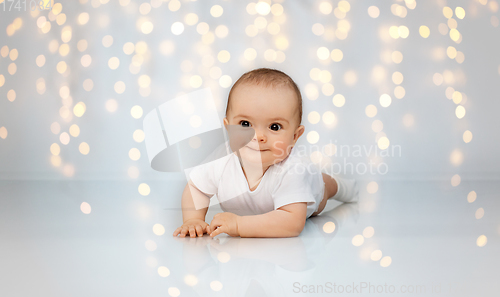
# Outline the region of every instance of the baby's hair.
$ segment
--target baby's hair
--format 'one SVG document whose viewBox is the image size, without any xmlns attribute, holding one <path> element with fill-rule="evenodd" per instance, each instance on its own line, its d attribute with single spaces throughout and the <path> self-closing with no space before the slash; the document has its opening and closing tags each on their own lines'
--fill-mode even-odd
<svg viewBox="0 0 500 297">
<path fill-rule="evenodd" d="M 242 75 L 234 84 L 231 89 L 228 96 L 228 100 L 226 108 L 226 117 L 230 106 L 231 96 L 235 88 L 239 85 L 245 83 L 256 85 L 260 85 L 261 84 L 266 87 L 272 87 L 272 88 L 285 86 L 291 88 L 295 93 L 298 101 L 299 111 L 299 125 L 301 124 L 302 118 L 302 97 L 299 89 L 297 85 L 290 76 L 279 70 L 267 68 L 259 68 L 247 72 Z"/>
</svg>

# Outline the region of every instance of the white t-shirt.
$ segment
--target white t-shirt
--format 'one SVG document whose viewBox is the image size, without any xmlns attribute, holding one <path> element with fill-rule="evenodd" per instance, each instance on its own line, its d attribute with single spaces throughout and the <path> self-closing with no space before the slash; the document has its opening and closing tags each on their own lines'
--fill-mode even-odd
<svg viewBox="0 0 500 297">
<path fill-rule="evenodd" d="M 307 217 L 311 216 L 317 209 L 323 198 L 324 184 L 320 168 L 304 157 L 298 156 L 292 148 L 290 155 L 282 161 L 269 167 L 263 176 L 255 191 L 250 191 L 246 178 L 237 155 L 233 153 L 216 160 L 198 166 L 191 170 L 189 177 L 195 186 L 201 191 L 207 194 L 216 196 L 223 211 L 230 212 L 240 215 L 254 215 L 266 213 L 288 204 L 299 202 L 307 202 Z"/>
</svg>

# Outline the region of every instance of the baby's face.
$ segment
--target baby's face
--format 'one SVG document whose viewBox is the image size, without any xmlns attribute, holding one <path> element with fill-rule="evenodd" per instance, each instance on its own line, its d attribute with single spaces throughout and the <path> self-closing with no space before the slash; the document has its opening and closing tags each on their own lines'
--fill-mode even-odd
<svg viewBox="0 0 500 297">
<path fill-rule="evenodd" d="M 289 154 L 293 146 L 304 131 L 304 125 L 299 125 L 298 112 L 298 101 L 294 92 L 291 88 L 285 87 L 272 88 L 259 85 L 247 84 L 241 84 L 233 90 L 231 101 L 227 116 L 224 119 L 224 125 L 240 125 L 243 127 L 250 127 L 255 130 L 255 134 L 252 140 L 244 147 L 239 150 L 241 157 L 246 160 L 253 163 L 261 163 L 265 169 L 272 165 L 284 160 Z"/>
</svg>

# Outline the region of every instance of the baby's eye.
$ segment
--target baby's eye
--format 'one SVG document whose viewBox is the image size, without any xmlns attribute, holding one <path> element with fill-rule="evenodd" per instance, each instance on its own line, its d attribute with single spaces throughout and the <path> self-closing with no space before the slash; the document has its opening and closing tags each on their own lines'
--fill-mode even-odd
<svg viewBox="0 0 500 297">
<path fill-rule="evenodd" d="M 277 123 L 273 123 L 272 125 L 271 123 L 270 129 L 274 131 L 277 131 L 281 129 L 282 127 L 281 125 Z"/>
<path fill-rule="evenodd" d="M 241 120 L 243 121 L 240 121 L 240 125 L 243 127 L 249 127 L 251 126 L 249 122 L 245 120 Z"/>
</svg>

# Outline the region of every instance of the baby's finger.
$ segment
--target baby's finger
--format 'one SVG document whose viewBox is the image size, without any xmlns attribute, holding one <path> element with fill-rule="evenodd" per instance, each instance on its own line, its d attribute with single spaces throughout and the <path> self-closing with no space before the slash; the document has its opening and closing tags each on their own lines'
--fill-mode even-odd
<svg viewBox="0 0 500 297">
<path fill-rule="evenodd" d="M 208 225 L 207 224 L 206 229 L 207 234 L 210 234 L 212 232 L 210 228 L 210 225 Z"/>
<path fill-rule="evenodd" d="M 186 226 L 182 227 L 180 238 L 181 237 L 185 237 L 188 232 L 188 230 L 187 226 Z"/>
<path fill-rule="evenodd" d="M 196 232 L 194 226 L 190 226 L 189 228 L 189 232 L 191 237 L 196 237 Z"/>
<path fill-rule="evenodd" d="M 214 237 L 221 233 L 225 233 L 225 226 L 220 226 L 220 227 L 214 230 L 210 235 L 212 237 Z"/>
<path fill-rule="evenodd" d="M 177 228 L 174 232 L 173 235 L 173 236 L 177 236 L 180 232 L 182 229 L 182 227 Z"/>
<path fill-rule="evenodd" d="M 203 236 L 204 233 L 202 227 L 199 225 L 198 225 L 195 227 L 197 235 L 199 236 Z"/>
</svg>

